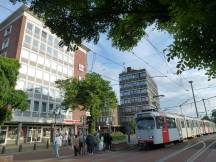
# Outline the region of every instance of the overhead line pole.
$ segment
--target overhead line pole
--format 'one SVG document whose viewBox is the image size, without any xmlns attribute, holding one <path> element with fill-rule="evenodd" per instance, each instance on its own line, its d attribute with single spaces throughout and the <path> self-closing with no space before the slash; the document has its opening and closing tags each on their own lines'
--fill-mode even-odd
<svg viewBox="0 0 216 162">
<path fill-rule="evenodd" d="M 196 103 L 194 92 L 192 82 L 193 84 L 193 81 L 189 81 L 189 82 L 191 86 L 193 96 L 195 108 L 196 110 L 197 119 L 199 116 Z"/>
<path fill-rule="evenodd" d="M 205 103 L 205 99 L 202 99 L 205 110 L 206 116 L 208 116 L 207 111 L 207 109 Z"/>
</svg>

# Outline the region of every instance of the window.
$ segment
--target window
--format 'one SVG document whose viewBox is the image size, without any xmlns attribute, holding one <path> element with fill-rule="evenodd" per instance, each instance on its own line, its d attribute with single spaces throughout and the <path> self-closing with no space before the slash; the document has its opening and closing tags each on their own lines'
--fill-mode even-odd
<svg viewBox="0 0 216 162">
<path fill-rule="evenodd" d="M 37 69 L 36 70 L 36 77 L 40 79 L 42 79 L 42 71 Z"/>
<path fill-rule="evenodd" d="M 28 70 L 28 75 L 32 77 L 36 76 L 35 75 L 35 68 L 29 67 Z"/>
<path fill-rule="evenodd" d="M 47 53 L 48 55 L 52 55 L 52 48 L 48 47 L 47 48 Z"/>
<path fill-rule="evenodd" d="M 26 91 L 29 92 L 33 92 L 34 86 L 32 83 L 27 83 L 27 87 Z"/>
<path fill-rule="evenodd" d="M 50 60 L 46 59 L 45 60 L 45 66 L 49 68 L 51 63 Z"/>
<path fill-rule="evenodd" d="M 54 106 L 53 103 L 50 103 L 49 106 L 49 111 L 52 111 Z"/>
<path fill-rule="evenodd" d="M 35 89 L 35 93 L 40 94 L 42 93 L 42 87 L 40 85 L 36 85 Z"/>
<path fill-rule="evenodd" d="M 44 65 L 44 57 L 40 56 L 38 56 L 38 58 L 37 63 L 43 65 Z"/>
<path fill-rule="evenodd" d="M 47 103 L 46 102 L 42 102 L 42 112 L 47 112 L 46 107 Z"/>
<path fill-rule="evenodd" d="M 27 31 L 31 33 L 33 30 L 33 24 L 29 22 L 27 24 Z"/>
<path fill-rule="evenodd" d="M 4 49 L 8 47 L 9 45 L 9 38 L 7 38 L 3 41 L 2 45 L 2 49 Z"/>
<path fill-rule="evenodd" d="M 68 56 L 66 55 L 64 55 L 64 61 L 67 62 L 68 62 Z"/>
<path fill-rule="evenodd" d="M 80 76 L 77 78 L 80 80 L 82 80 L 82 77 Z"/>
<path fill-rule="evenodd" d="M 59 65 L 57 65 L 57 70 L 62 73 L 62 65 L 57 64 Z"/>
<path fill-rule="evenodd" d="M 52 66 L 51 64 L 53 70 L 56 70 L 57 68 L 57 64 L 54 62 L 52 62 Z"/>
<path fill-rule="evenodd" d="M 53 52 L 53 56 L 57 58 L 58 56 L 58 51 L 54 49 Z"/>
<path fill-rule="evenodd" d="M 28 59 L 29 57 L 29 52 L 25 50 L 22 50 L 21 55 L 22 57 Z"/>
<path fill-rule="evenodd" d="M 31 44 L 31 37 L 27 35 L 25 35 L 25 37 L 24 44 L 29 45 Z"/>
<path fill-rule="evenodd" d="M 45 52 L 46 50 L 46 45 L 43 43 L 41 43 L 40 50 L 40 52 Z"/>
<path fill-rule="evenodd" d="M 176 125 L 175 118 L 170 118 L 166 117 L 166 121 L 168 125 L 168 128 L 176 128 Z"/>
<path fill-rule="evenodd" d="M 11 33 L 12 26 L 11 25 L 5 29 L 4 33 L 4 37 L 5 37 Z"/>
<path fill-rule="evenodd" d="M 33 111 L 34 111 L 38 112 L 39 110 L 39 101 L 34 101 L 34 107 Z"/>
<path fill-rule="evenodd" d="M 53 43 L 53 39 L 52 35 L 49 35 L 48 38 L 48 42 L 51 46 Z"/>
<path fill-rule="evenodd" d="M 35 62 L 37 62 L 37 54 L 33 53 L 31 53 L 30 56 L 30 61 Z"/>
<path fill-rule="evenodd" d="M 35 34 L 34 32 L 35 37 L 39 38 L 40 36 L 40 28 L 36 27 L 35 28 Z"/>
<path fill-rule="evenodd" d="M 79 64 L 79 70 L 83 72 L 85 71 L 85 66 L 81 64 Z"/>
<path fill-rule="evenodd" d="M 19 81 L 21 80 L 17 81 L 16 88 L 16 89 L 20 90 L 24 90 L 25 82 L 23 81 Z"/>
<path fill-rule="evenodd" d="M 41 37 L 43 41 L 46 41 L 47 37 L 47 33 L 44 31 L 42 31 Z"/>
<path fill-rule="evenodd" d="M 56 79 L 56 76 L 54 75 L 50 75 L 50 82 L 55 83 Z"/>
<path fill-rule="evenodd" d="M 27 68 L 28 70 L 27 65 L 21 64 L 21 68 L 19 70 L 20 73 L 25 74 L 27 73 Z"/>
<path fill-rule="evenodd" d="M 44 72 L 43 78 L 45 81 L 49 81 L 49 73 Z"/>
<path fill-rule="evenodd" d="M 32 48 L 38 50 L 39 46 L 39 41 L 34 39 L 33 42 Z"/>
<path fill-rule="evenodd" d="M 138 129 L 144 129 L 142 130 L 149 129 L 154 129 L 155 127 L 155 123 L 154 118 L 150 117 L 140 117 L 136 119 L 136 124 Z"/>
</svg>

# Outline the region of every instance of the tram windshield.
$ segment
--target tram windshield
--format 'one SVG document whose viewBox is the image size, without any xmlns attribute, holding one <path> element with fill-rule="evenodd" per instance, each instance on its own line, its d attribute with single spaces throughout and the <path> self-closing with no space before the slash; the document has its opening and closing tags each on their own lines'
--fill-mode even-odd
<svg viewBox="0 0 216 162">
<path fill-rule="evenodd" d="M 140 117 L 136 119 L 136 124 L 138 129 L 154 129 L 155 127 L 155 122 L 153 117 Z"/>
</svg>

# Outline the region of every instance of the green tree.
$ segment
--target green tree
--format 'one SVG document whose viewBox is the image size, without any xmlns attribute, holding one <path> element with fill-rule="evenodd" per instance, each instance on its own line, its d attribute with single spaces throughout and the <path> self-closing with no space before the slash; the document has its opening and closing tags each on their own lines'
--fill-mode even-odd
<svg viewBox="0 0 216 162">
<path fill-rule="evenodd" d="M 212 117 L 211 117 L 213 122 L 215 122 L 216 124 L 216 109 L 212 110 Z"/>
<path fill-rule="evenodd" d="M 64 91 L 64 99 L 62 103 L 63 106 L 67 109 L 71 108 L 72 109 L 89 110 L 91 115 L 92 122 L 90 125 L 90 132 L 93 132 L 95 129 L 95 119 L 101 115 L 101 110 L 104 108 L 105 104 L 110 106 L 109 107 L 113 109 L 117 107 L 117 99 L 115 94 L 110 85 L 110 82 L 106 81 L 107 80 L 102 79 L 100 75 L 95 73 L 89 73 L 84 80 L 79 80 L 75 78 L 72 78 L 64 80 L 60 80 L 56 81 L 57 87 Z"/>
<path fill-rule="evenodd" d="M 135 132 L 136 124 L 135 120 L 130 120 L 132 121 L 128 121 L 130 122 L 128 123 L 131 130 L 131 132 L 130 130 L 131 134 L 134 134 Z"/>
<path fill-rule="evenodd" d="M 15 88 L 18 72 L 19 66 L 20 66 L 17 60 L 0 56 L 0 124 L 3 124 L 4 121 L 9 120 L 11 119 L 12 111 L 13 109 L 17 109 L 24 110 L 28 107 L 27 98 L 27 94 L 24 92 L 20 90 L 15 90 Z"/>
<path fill-rule="evenodd" d="M 113 46 L 123 51 L 132 49 L 146 34 L 145 29 L 152 24 L 156 26 L 156 29 L 168 31 L 172 36 L 174 40 L 172 44 L 164 50 L 169 60 L 176 58 L 180 60 L 177 65 L 177 74 L 178 74 L 187 69 L 199 68 L 198 70 L 203 69 L 207 70 L 207 75 L 211 78 L 216 78 L 216 18 L 216 0 L 183 0 L 179 1 L 163 0 L 81 0 L 77 1 L 59 0 L 52 1 L 42 0 L 9 0 L 12 2 L 20 1 L 29 3 L 33 12 L 38 16 L 44 20 L 46 25 L 56 34 L 63 39 L 64 44 L 69 46 L 72 44 L 79 44 L 84 41 L 93 41 L 97 43 L 99 39 L 100 33 L 106 33 L 109 39 L 111 39 Z"/>
</svg>

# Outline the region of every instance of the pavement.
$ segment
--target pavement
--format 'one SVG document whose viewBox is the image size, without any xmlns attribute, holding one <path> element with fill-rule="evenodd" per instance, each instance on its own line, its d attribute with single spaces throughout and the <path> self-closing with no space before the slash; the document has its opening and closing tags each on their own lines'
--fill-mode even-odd
<svg viewBox="0 0 216 162">
<path fill-rule="evenodd" d="M 142 161 L 149 162 L 216 162 L 216 134 L 212 134 L 214 135 L 209 135 L 191 139 L 179 144 L 169 144 L 164 147 L 158 147 L 147 151 L 145 150 L 140 151 L 135 145 L 128 147 L 131 149 L 123 149 L 114 151 L 98 152 L 92 155 L 88 154 L 81 156 L 76 156 L 78 157 L 73 156 L 73 151 L 71 147 L 62 147 L 60 151 L 60 158 L 56 158 L 52 152 L 52 148 L 40 150 L 18 153 L 14 154 L 14 162 L 136 162 L 144 162 Z M 128 146 L 126 143 L 125 145 L 127 148 Z"/>
</svg>

